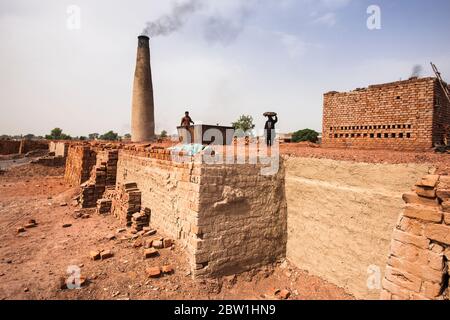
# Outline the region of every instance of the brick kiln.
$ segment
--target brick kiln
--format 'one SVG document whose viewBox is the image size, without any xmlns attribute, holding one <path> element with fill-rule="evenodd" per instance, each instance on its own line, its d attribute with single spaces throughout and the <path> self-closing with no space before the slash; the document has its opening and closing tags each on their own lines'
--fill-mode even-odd
<svg viewBox="0 0 450 320">
<path fill-rule="evenodd" d="M 409 80 L 371 86 L 345 93 L 333 92 L 325 93 L 324 98 L 323 125 L 323 137 L 322 144 L 326 147 L 337 147 L 379 149 L 414 150 L 426 150 L 444 142 L 445 138 L 450 138 L 445 126 L 450 125 L 450 104 L 436 78 L 413 78 Z"/>
</svg>

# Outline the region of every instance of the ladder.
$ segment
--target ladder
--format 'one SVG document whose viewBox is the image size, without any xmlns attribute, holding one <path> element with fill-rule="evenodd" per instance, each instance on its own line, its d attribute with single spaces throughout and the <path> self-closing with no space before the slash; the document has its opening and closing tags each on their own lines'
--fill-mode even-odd
<svg viewBox="0 0 450 320">
<path fill-rule="evenodd" d="M 441 74 L 438 70 L 436 66 L 436 65 L 431 62 L 431 65 L 436 76 L 439 82 L 444 93 L 449 101 L 450 103 L 450 95 L 449 91 L 448 86 L 445 85 L 443 80 L 442 79 Z"/>
</svg>

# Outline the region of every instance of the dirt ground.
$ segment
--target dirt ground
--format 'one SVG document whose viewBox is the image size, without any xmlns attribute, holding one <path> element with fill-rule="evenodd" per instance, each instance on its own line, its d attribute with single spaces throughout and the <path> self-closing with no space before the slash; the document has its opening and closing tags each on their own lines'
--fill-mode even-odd
<svg viewBox="0 0 450 320">
<path fill-rule="evenodd" d="M 66 185 L 63 180 L 63 168 L 51 168 L 30 164 L 23 164 L 0 174 L 0 299 L 186 299 L 231 299 L 235 300 L 256 299 L 279 299 L 278 290 L 288 290 L 291 294 L 289 299 L 354 299 L 344 290 L 295 268 L 286 261 L 260 270 L 214 280 L 194 280 L 190 275 L 187 258 L 181 246 L 176 241 L 173 249 L 160 249 L 158 257 L 147 259 L 143 257 L 143 248 L 135 248 L 133 236 L 127 232 L 120 233 L 116 231 L 123 227 L 112 215 L 100 216 L 90 210 L 90 217 L 86 219 L 75 218 L 73 198 L 77 194 L 77 190 Z M 68 277 L 67 269 L 72 266 L 80 268 L 82 277 L 86 277 L 86 284 L 80 289 L 61 289 L 61 280 Z M 173 274 L 157 278 L 149 278 L 146 272 L 147 267 L 171 265 L 175 270 Z M 93 262 L 89 256 L 90 250 L 107 250 L 113 251 L 113 258 Z M 21 234 L 16 230 L 28 223 L 31 218 L 37 221 L 37 227 L 28 229 Z"/>
<path fill-rule="evenodd" d="M 346 161 L 353 161 L 371 163 L 388 163 L 392 164 L 407 163 L 423 163 L 435 165 L 438 173 L 450 173 L 450 154 L 440 154 L 432 151 L 426 152 L 412 152 L 385 150 L 367 150 L 351 149 L 323 148 L 310 143 L 283 143 L 279 145 L 281 154 L 300 157 L 323 158 Z"/>
</svg>

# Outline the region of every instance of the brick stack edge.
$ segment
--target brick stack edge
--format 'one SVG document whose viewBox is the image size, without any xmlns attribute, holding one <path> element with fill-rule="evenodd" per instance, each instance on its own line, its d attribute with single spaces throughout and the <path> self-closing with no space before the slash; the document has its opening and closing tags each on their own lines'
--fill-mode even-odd
<svg viewBox="0 0 450 320">
<path fill-rule="evenodd" d="M 385 149 L 418 151 L 428 150 L 444 142 L 445 125 L 450 125 L 450 103 L 445 97 L 442 89 L 436 78 L 422 78 L 378 85 L 343 93 L 331 92 L 324 94 L 323 129 L 322 146 L 327 147 L 356 148 L 363 149 Z"/>
<path fill-rule="evenodd" d="M 418 181 L 413 192 L 407 193 L 403 195 L 406 206 L 394 231 L 385 276 L 382 283 L 383 287 L 380 299 L 387 300 L 438 300 L 449 299 L 448 285 L 450 253 L 450 176 L 428 175 Z"/>
</svg>

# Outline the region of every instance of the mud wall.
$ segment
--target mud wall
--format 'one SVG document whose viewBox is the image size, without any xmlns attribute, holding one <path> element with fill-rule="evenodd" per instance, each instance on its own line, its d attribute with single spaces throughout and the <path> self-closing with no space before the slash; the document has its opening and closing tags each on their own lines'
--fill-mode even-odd
<svg viewBox="0 0 450 320">
<path fill-rule="evenodd" d="M 21 143 L 20 141 L 8 140 L 0 140 L 0 155 L 17 154 L 19 153 Z"/>
<path fill-rule="evenodd" d="M 381 272 L 380 283 L 384 273 L 393 229 L 403 206 L 402 194 L 410 190 L 418 178 L 432 170 L 428 165 L 404 164 L 399 165 L 383 164 L 371 164 L 347 162 L 324 159 L 298 158 L 287 158 L 286 163 L 286 190 L 288 209 L 288 233 L 287 256 L 298 267 L 342 287 L 357 298 L 370 299 L 379 299 L 381 285 L 369 290 L 367 284 L 369 273 L 378 268 Z"/>
</svg>

